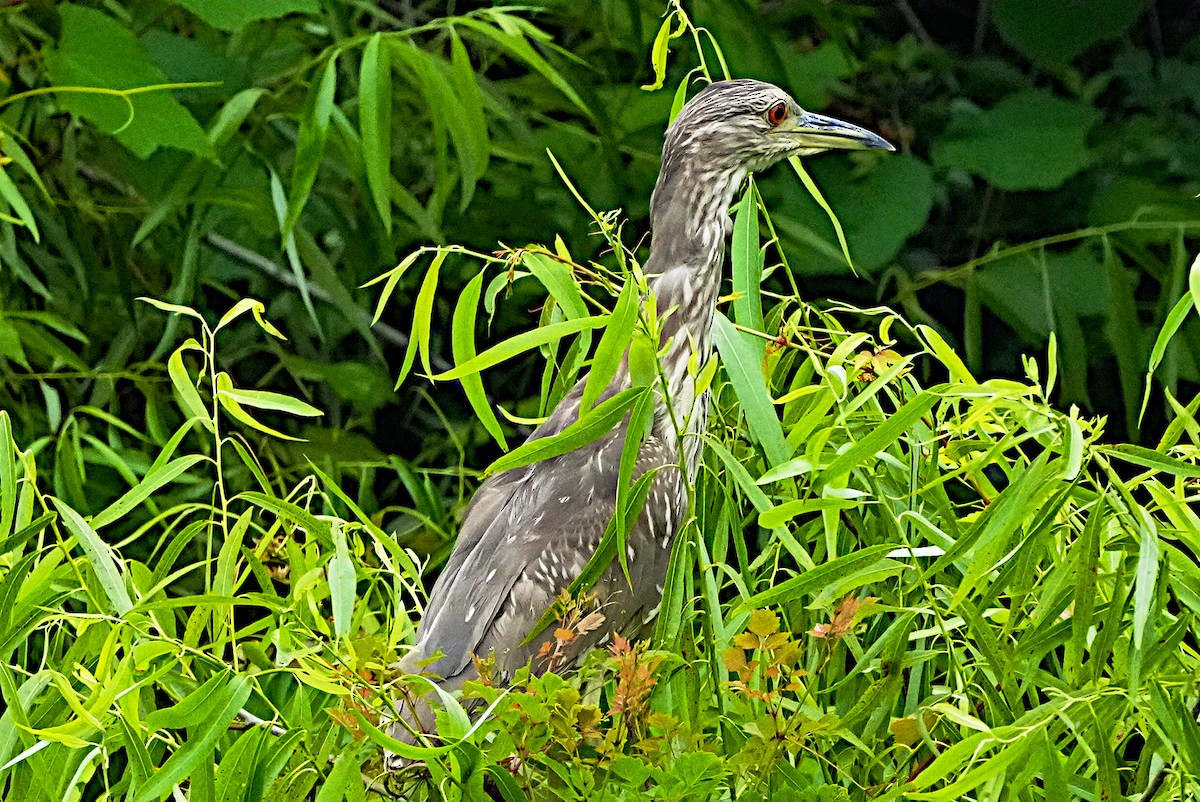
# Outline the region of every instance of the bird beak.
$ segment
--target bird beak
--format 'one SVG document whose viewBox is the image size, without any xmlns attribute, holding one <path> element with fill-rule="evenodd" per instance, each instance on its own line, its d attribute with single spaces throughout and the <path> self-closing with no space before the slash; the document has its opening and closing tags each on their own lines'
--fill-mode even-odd
<svg viewBox="0 0 1200 802">
<path fill-rule="evenodd" d="M 806 111 L 791 118 L 792 125 L 783 125 L 774 130 L 796 142 L 798 148 L 810 153 L 833 149 L 853 150 L 868 149 L 895 150 L 894 146 L 878 135 L 866 129 L 838 119 Z"/>
</svg>

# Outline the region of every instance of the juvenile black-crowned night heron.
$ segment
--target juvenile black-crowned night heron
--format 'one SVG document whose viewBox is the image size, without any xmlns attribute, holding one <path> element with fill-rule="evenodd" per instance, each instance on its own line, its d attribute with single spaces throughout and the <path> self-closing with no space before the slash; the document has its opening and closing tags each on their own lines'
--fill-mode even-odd
<svg viewBox="0 0 1200 802">
<path fill-rule="evenodd" d="M 883 138 L 857 126 L 805 111 L 778 87 L 752 79 L 711 83 L 684 106 L 665 138 L 661 170 L 651 203 L 652 245 L 645 271 L 662 326 L 663 374 L 652 432 L 640 450 L 634 475 L 656 470 L 648 498 L 626 541 L 630 584 L 616 559 L 593 586 L 604 624 L 570 642 L 566 665 L 615 632 L 630 639 L 651 621 L 658 607 L 671 549 L 687 510 L 687 483 L 695 477 L 707 411 L 707 393 L 696 399 L 689 360 L 709 358 L 711 326 L 721 281 L 728 212 L 734 193 L 748 174 L 792 155 L 806 156 L 833 149 L 894 149 Z M 525 642 L 530 631 L 592 556 L 614 512 L 625 425 L 619 425 L 605 436 L 570 453 L 490 477 L 475 493 L 452 554 L 433 589 L 413 648 L 400 663 L 408 673 L 431 673 L 445 690 L 454 690 L 476 674 L 471 657 L 495 655 L 495 668 L 505 678 L 531 661 L 549 635 Z M 578 419 L 585 378 L 567 394 L 530 439 L 556 434 Z M 430 731 L 434 717 L 426 700 L 403 706 L 391 734 L 411 742 L 409 727 Z M 631 386 L 627 365 L 622 365 L 600 400 Z"/>
</svg>

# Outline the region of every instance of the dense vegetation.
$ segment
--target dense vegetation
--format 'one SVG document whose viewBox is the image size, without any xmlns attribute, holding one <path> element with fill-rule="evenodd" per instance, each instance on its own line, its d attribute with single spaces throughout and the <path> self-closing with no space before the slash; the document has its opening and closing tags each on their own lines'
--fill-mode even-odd
<svg viewBox="0 0 1200 802">
<path fill-rule="evenodd" d="M 1192 799 L 1200 792 L 1199 563 L 1200 267 L 1197 262 L 1200 114 L 1200 8 L 1189 2 L 992 0 L 984 3 L 565 2 L 530 8 L 339 0 L 37 2 L 0 7 L 0 688 L 0 794 L 11 800 L 355 800 L 373 796 L 532 799 Z M 598 652 L 580 673 L 468 688 L 488 709 L 471 720 L 452 702 L 438 744 L 404 749 L 425 766 L 384 773 L 380 717 L 406 680 L 393 669 L 480 471 L 519 440 L 580 372 L 645 337 L 631 303 L 662 130 L 691 87 L 725 72 L 780 82 L 803 103 L 883 131 L 902 153 L 816 158 L 807 165 L 838 223 L 786 165 L 754 180 L 736 209 L 730 292 L 718 320 L 714 419 L 653 642 Z M 561 444 L 645 409 L 636 391 L 600 408 Z M 566 641 L 588 625 L 566 603 L 557 634 Z M 532 457 L 514 449 L 498 467 Z"/>
</svg>

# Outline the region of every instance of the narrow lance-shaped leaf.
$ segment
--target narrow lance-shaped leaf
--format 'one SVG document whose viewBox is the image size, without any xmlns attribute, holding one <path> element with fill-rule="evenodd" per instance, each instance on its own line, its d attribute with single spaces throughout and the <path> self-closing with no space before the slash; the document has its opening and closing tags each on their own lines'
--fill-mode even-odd
<svg viewBox="0 0 1200 802">
<path fill-rule="evenodd" d="M 609 314 L 591 317 L 571 320 L 549 325 L 517 335 L 491 348 L 448 371 L 429 377 L 436 381 L 458 379 L 466 375 L 484 370 L 535 348 L 555 342 L 567 336 L 586 330 L 602 327 L 609 322 Z"/>
<path fill-rule="evenodd" d="M 682 19 L 677 11 L 671 11 L 664 19 L 655 37 L 651 50 L 651 64 L 655 78 L 654 82 L 642 85 L 641 89 L 651 91 L 661 89 L 665 80 L 667 68 L 667 58 L 669 50 L 670 41 L 679 36 L 686 30 L 686 20 Z M 678 30 L 673 30 L 678 17 Z M 685 81 L 684 86 L 689 82 Z"/>
<path fill-rule="evenodd" d="M 628 563 L 629 558 L 626 540 L 645 501 L 633 493 L 634 473 L 642 447 L 651 434 L 654 421 L 655 398 L 653 392 L 643 392 L 636 397 L 626 429 L 620 457 L 614 518 L 617 546 L 617 555 L 627 582 L 632 586 Z M 644 476 L 652 476 L 654 471 L 649 471 Z"/>
<path fill-rule="evenodd" d="M 206 714 L 189 734 L 187 738 L 140 790 L 135 802 L 158 802 L 169 794 L 171 790 L 194 772 L 202 761 L 211 760 L 212 751 L 250 695 L 252 688 L 248 679 L 240 674 L 235 674 L 224 687 L 207 697 Z"/>
<path fill-rule="evenodd" d="M 1140 650 L 1146 643 L 1145 638 L 1148 623 L 1152 617 L 1152 607 L 1159 568 L 1159 550 L 1157 529 L 1147 512 L 1139 506 L 1134 511 L 1138 520 L 1139 549 L 1133 596 L 1133 647 Z"/>
<path fill-rule="evenodd" d="M 323 158 L 330 125 L 337 80 L 336 55 L 328 60 L 317 82 L 311 89 L 303 112 L 297 141 L 293 172 L 286 210 L 281 232 L 284 237 L 291 233 L 310 194 Z"/>
<path fill-rule="evenodd" d="M 231 417 L 247 426 L 280 439 L 303 442 L 303 439 L 286 434 L 264 424 L 256 419 L 243 409 L 237 397 L 237 391 L 233 390 L 232 381 L 228 375 L 223 371 L 217 374 L 217 398 L 220 405 Z"/>
<path fill-rule="evenodd" d="M 538 72 L 552 84 L 581 111 L 590 117 L 591 113 L 581 98 L 566 79 L 543 58 L 517 30 L 513 30 L 512 26 L 505 27 L 469 17 L 459 17 L 457 24 L 487 36 Z M 494 10 L 491 15 L 502 21 L 515 18 Z"/>
<path fill-rule="evenodd" d="M 937 388 L 923 391 L 915 397 L 911 399 L 899 410 L 860 441 L 837 457 L 820 475 L 817 480 L 820 485 L 829 484 L 895 442 L 910 429 L 917 420 L 927 413 L 938 400 Z"/>
<path fill-rule="evenodd" d="M 464 288 L 455 307 L 452 323 L 452 353 L 455 363 L 463 364 L 476 356 L 475 340 L 478 309 L 484 275 L 481 270 Z M 460 378 L 460 383 L 476 415 L 485 429 L 504 450 L 509 449 L 503 430 L 488 399 L 480 373 L 473 373 Z"/>
<path fill-rule="evenodd" d="M 799 157 L 793 156 L 788 159 L 789 163 L 800 178 L 805 187 L 815 201 L 827 215 L 833 226 L 843 255 L 852 272 L 857 275 L 848 247 L 848 243 L 844 231 L 838 218 L 803 165 Z"/>
<path fill-rule="evenodd" d="M 18 491 L 18 478 L 16 450 L 12 435 L 11 420 L 7 411 L 0 410 L 0 538 L 6 538 L 14 526 Z"/>
<path fill-rule="evenodd" d="M 220 391 L 221 396 L 233 399 L 242 405 L 266 410 L 279 411 L 299 416 L 310 417 L 318 417 L 324 415 L 322 411 L 303 401 L 288 395 L 269 391 L 235 389 L 231 387 Z"/>
<path fill-rule="evenodd" d="M 582 412 L 591 408 L 615 376 L 629 348 L 638 316 L 639 295 L 635 281 L 631 279 L 626 281 L 617 300 L 609 323 L 605 328 L 597 347 L 585 385 L 580 407 Z"/>
<path fill-rule="evenodd" d="M 281 180 L 274 170 L 270 170 L 270 188 L 272 201 L 283 242 L 284 252 L 300 295 L 311 320 L 320 338 L 324 337 L 322 326 L 314 308 L 308 283 L 299 255 L 295 230 L 287 229 L 288 200 Z"/>
<path fill-rule="evenodd" d="M 341 522 L 337 521 L 330 527 L 334 545 L 334 553 L 327 566 L 327 576 L 333 612 L 335 634 L 339 639 L 347 637 L 351 631 L 351 623 L 356 595 L 356 579 L 354 565 L 350 555 L 344 528 Z"/>
<path fill-rule="evenodd" d="M 450 32 L 451 69 L 449 75 L 450 81 L 458 100 L 456 111 L 463 121 L 466 135 L 461 141 L 456 141 L 456 147 L 471 149 L 470 159 L 464 161 L 461 177 L 462 190 L 459 211 L 464 211 L 472 199 L 476 184 L 487 170 L 491 148 L 488 135 L 483 93 L 471 65 L 467 51 L 456 30 L 451 27 Z"/>
<path fill-rule="evenodd" d="M 123 518 L 126 514 L 150 497 L 155 491 L 183 475 L 196 464 L 205 461 L 207 456 L 194 454 L 180 457 L 156 469 L 149 471 L 140 482 L 92 519 L 91 526 L 98 529 Z"/>
<path fill-rule="evenodd" d="M 569 318 L 585 317 L 588 311 L 578 285 L 574 279 L 571 270 L 567 265 L 541 253 L 526 251 L 521 261 L 529 270 L 545 287 L 555 302 Z"/>
<path fill-rule="evenodd" d="M 51 498 L 52 502 L 58 511 L 61 520 L 69 532 L 76 538 L 87 557 L 97 577 L 106 598 L 117 615 L 123 615 L 133 608 L 133 603 L 110 548 L 73 508 L 56 498 Z"/>
<path fill-rule="evenodd" d="M 1149 400 L 1152 387 L 1150 382 L 1154 374 L 1163 361 L 1168 346 L 1194 307 L 1194 302 L 1190 292 L 1179 299 L 1168 315 L 1154 343 L 1146 372 L 1144 394 L 1138 420 L 1139 424 L 1144 416 Z"/>
<path fill-rule="evenodd" d="M 747 610 L 799 599 L 803 596 L 820 591 L 827 585 L 838 581 L 878 561 L 895 548 L 895 544 L 881 544 L 865 548 L 816 567 L 776 585 L 743 601 L 734 614 Z"/>
<path fill-rule="evenodd" d="M 785 438 L 762 372 L 762 360 L 752 335 L 737 331 L 727 318 L 719 311 L 714 314 L 713 337 L 720 357 L 744 411 L 751 435 L 766 453 L 770 464 L 775 465 L 785 462 L 791 455 L 793 449 Z"/>
<path fill-rule="evenodd" d="M 750 181 L 736 209 L 731 246 L 731 262 L 733 274 L 733 286 L 736 296 L 733 303 L 735 321 L 742 326 L 758 331 L 764 330 L 760 284 L 762 280 L 763 258 L 760 242 L 757 201 L 757 195 L 754 184 Z"/>
<path fill-rule="evenodd" d="M 24 198 L 5 170 L 0 167 L 0 195 L 9 205 L 16 214 L 20 221 L 30 232 L 35 241 L 40 243 L 40 233 L 31 210 Z"/>
<path fill-rule="evenodd" d="M 425 369 L 429 374 L 429 343 L 432 321 L 433 305 L 435 301 L 441 266 L 447 255 L 447 251 L 441 251 L 435 257 L 419 289 L 413 312 L 413 319 L 409 341 L 404 360 L 395 385 L 397 390 L 408 376 L 416 357 L 419 352 Z"/>
<path fill-rule="evenodd" d="M 391 171 L 391 139 L 392 71 L 389 53 L 381 48 L 382 33 L 377 32 L 368 41 L 363 53 L 360 71 L 359 104 L 359 124 L 362 138 L 363 158 L 368 186 L 377 212 L 390 238 L 392 227 L 390 195 Z"/>
<path fill-rule="evenodd" d="M 559 433 L 548 437 L 541 437 L 527 442 L 494 462 L 487 470 L 488 475 L 509 470 L 562 455 L 594 442 L 613 430 L 630 408 L 650 391 L 645 387 L 628 389 L 604 401 Z"/>
</svg>

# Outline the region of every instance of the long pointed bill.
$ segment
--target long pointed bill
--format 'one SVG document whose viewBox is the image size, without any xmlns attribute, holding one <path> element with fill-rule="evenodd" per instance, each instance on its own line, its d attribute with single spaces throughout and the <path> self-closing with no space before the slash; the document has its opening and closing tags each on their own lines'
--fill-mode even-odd
<svg viewBox="0 0 1200 802">
<path fill-rule="evenodd" d="M 849 150 L 868 149 L 895 150 L 894 146 L 878 135 L 866 129 L 838 119 L 806 111 L 791 118 L 792 126 L 785 124 L 776 129 L 778 133 L 792 139 L 803 149 L 815 151 L 837 149 Z"/>
</svg>

